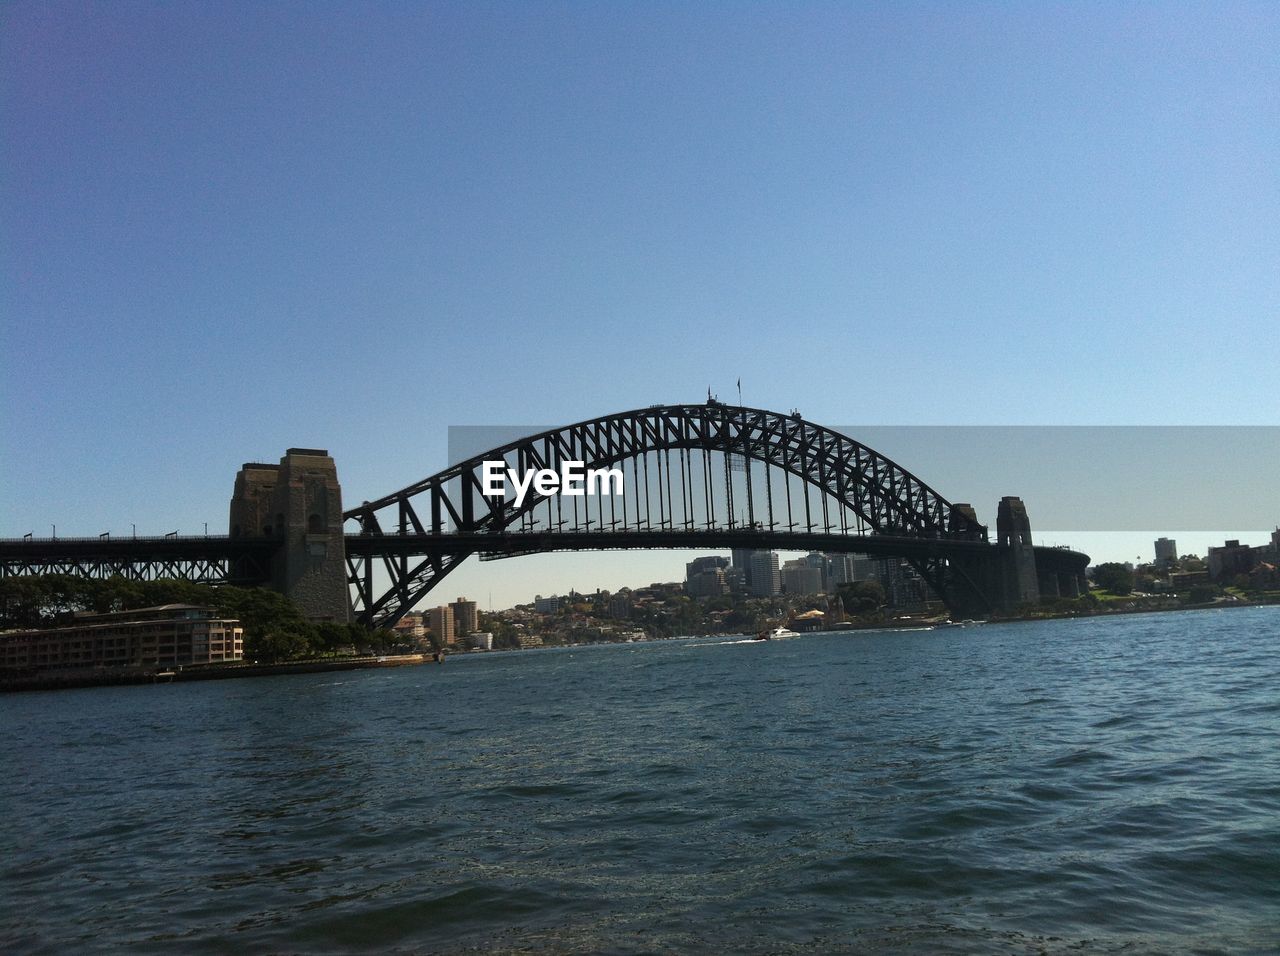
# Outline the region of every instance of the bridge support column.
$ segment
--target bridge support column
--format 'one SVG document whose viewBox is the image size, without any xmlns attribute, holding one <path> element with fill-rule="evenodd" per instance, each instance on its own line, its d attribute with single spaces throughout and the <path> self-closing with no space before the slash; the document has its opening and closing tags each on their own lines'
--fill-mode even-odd
<svg viewBox="0 0 1280 956">
<path fill-rule="evenodd" d="M 1041 595 L 1029 520 L 1025 506 L 1019 497 L 1007 496 L 1000 501 L 997 516 L 997 528 L 998 544 L 1008 549 L 1004 564 L 1002 596 L 1004 605 L 1011 608 L 1018 605 L 1038 603 Z"/>
<path fill-rule="evenodd" d="M 292 599 L 310 619 L 349 622 L 351 611 L 346 569 L 341 489 L 337 479 L 335 463 L 325 450 L 290 448 L 279 465 L 248 463 L 238 473 L 230 508 L 230 534 L 234 537 L 267 537 L 281 542 L 272 562 L 270 587 Z"/>
<path fill-rule="evenodd" d="M 1062 596 L 1060 585 L 1059 576 L 1054 570 L 1037 567 L 1037 586 L 1041 600 L 1052 598 L 1058 598 Z"/>
</svg>

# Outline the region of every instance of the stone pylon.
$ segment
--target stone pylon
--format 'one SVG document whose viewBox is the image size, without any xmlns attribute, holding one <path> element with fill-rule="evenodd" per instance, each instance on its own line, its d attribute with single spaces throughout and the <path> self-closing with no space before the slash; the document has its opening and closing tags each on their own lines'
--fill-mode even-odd
<svg viewBox="0 0 1280 956">
<path fill-rule="evenodd" d="M 322 449 L 290 448 L 278 464 L 246 463 L 237 475 L 230 507 L 229 531 L 232 537 L 265 537 L 281 541 L 272 561 L 270 586 L 293 600 L 310 619 L 348 623 L 351 613 L 346 570 L 342 501 L 334 460 Z"/>
</svg>

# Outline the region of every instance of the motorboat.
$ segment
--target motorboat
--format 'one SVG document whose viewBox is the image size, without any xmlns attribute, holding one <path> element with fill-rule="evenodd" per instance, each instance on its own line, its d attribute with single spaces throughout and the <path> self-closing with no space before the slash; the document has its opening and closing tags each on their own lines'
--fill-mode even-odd
<svg viewBox="0 0 1280 956">
<path fill-rule="evenodd" d="M 781 625 L 779 625 L 768 631 L 762 631 L 754 640 L 773 640 L 798 637 L 798 633 L 787 628 Z"/>
</svg>

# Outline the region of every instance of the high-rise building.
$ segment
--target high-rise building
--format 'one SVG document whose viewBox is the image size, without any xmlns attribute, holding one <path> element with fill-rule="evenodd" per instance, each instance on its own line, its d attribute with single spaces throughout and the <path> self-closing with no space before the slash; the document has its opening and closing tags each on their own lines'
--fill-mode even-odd
<svg viewBox="0 0 1280 956">
<path fill-rule="evenodd" d="M 447 604 L 431 609 L 428 617 L 430 630 L 440 645 L 451 646 L 456 643 L 456 635 L 453 608 Z"/>
<path fill-rule="evenodd" d="M 875 580 L 876 570 L 872 559 L 863 554 L 843 553 L 830 553 L 826 555 L 829 563 L 829 571 L 828 588 L 833 590 L 840 585 L 862 581 Z"/>
<path fill-rule="evenodd" d="M 1155 559 L 1157 564 L 1171 564 L 1176 563 L 1178 557 L 1177 552 L 1176 541 L 1165 537 L 1161 537 L 1154 542 Z"/>
<path fill-rule="evenodd" d="M 823 589 L 823 574 L 821 568 L 812 567 L 805 558 L 787 562 L 781 571 L 782 584 L 785 591 L 788 595 L 807 595 L 820 593 Z"/>
<path fill-rule="evenodd" d="M 453 612 L 455 632 L 458 638 L 464 637 L 468 634 L 479 630 L 477 602 L 468 600 L 464 597 L 460 597 L 450 605 Z"/>
<path fill-rule="evenodd" d="M 729 560 L 719 555 L 697 557 L 686 565 L 686 579 L 704 571 L 727 568 L 730 564 Z"/>
<path fill-rule="evenodd" d="M 781 585 L 778 555 L 770 551 L 753 551 L 748 564 L 750 569 L 748 589 L 751 596 L 773 596 L 780 593 Z"/>
<path fill-rule="evenodd" d="M 751 582 L 751 557 L 755 552 L 750 549 L 732 549 L 732 567 L 735 569 L 740 569 L 744 578 L 745 586 L 749 589 Z"/>
<path fill-rule="evenodd" d="M 710 568 L 690 575 L 686 580 L 685 589 L 690 597 L 718 597 L 728 593 L 728 586 L 725 579 L 725 570 L 718 568 Z"/>
<path fill-rule="evenodd" d="M 831 564 L 826 555 L 818 552 L 811 552 L 801 560 L 808 567 L 818 570 L 820 574 L 820 590 L 824 592 L 830 588 Z"/>
<path fill-rule="evenodd" d="M 900 609 L 918 609 L 928 600 L 931 592 L 923 578 L 918 573 L 905 559 L 891 557 L 877 560 L 877 576 L 885 592 L 888 604 L 892 607 Z"/>
<path fill-rule="evenodd" d="M 729 565 L 729 560 L 721 556 L 703 556 L 695 559 L 686 565 L 685 591 L 692 597 L 712 597 L 726 594 L 728 589 L 725 579 L 725 570 Z"/>
</svg>

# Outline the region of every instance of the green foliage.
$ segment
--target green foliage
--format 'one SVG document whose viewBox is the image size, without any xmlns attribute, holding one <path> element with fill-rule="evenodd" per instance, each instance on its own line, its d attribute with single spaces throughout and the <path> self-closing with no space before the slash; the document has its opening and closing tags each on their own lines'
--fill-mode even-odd
<svg viewBox="0 0 1280 956">
<path fill-rule="evenodd" d="M 738 606 L 725 616 L 724 621 L 725 626 L 733 630 L 745 633 L 760 631 L 763 627 L 763 619 L 759 613 L 747 606 Z"/>
<path fill-rule="evenodd" d="M 1219 588 L 1210 584 L 1200 584 L 1192 586 L 1185 594 L 1183 599 L 1185 603 L 1194 604 L 1207 603 L 1214 600 L 1220 593 Z"/>
<path fill-rule="evenodd" d="M 1094 581 L 1102 588 L 1112 594 L 1123 596 L 1132 592 L 1134 585 L 1134 573 L 1122 563 L 1108 562 L 1097 565 L 1094 570 Z"/>
<path fill-rule="evenodd" d="M 296 631 L 285 629 L 276 629 L 264 632 L 258 632 L 251 638 L 246 629 L 245 642 L 245 656 L 258 662 L 273 663 L 302 658 L 310 656 L 314 648 L 307 635 Z"/>
<path fill-rule="evenodd" d="M 24 576 L 0 579 L 0 629 L 26 629 L 44 626 L 51 622 L 44 619 L 48 593 L 42 578 Z"/>
<path fill-rule="evenodd" d="M 839 585 L 838 592 L 847 613 L 854 615 L 866 614 L 875 611 L 884 605 L 886 601 L 886 597 L 883 586 L 879 582 L 871 581 L 864 581 Z"/>
</svg>

